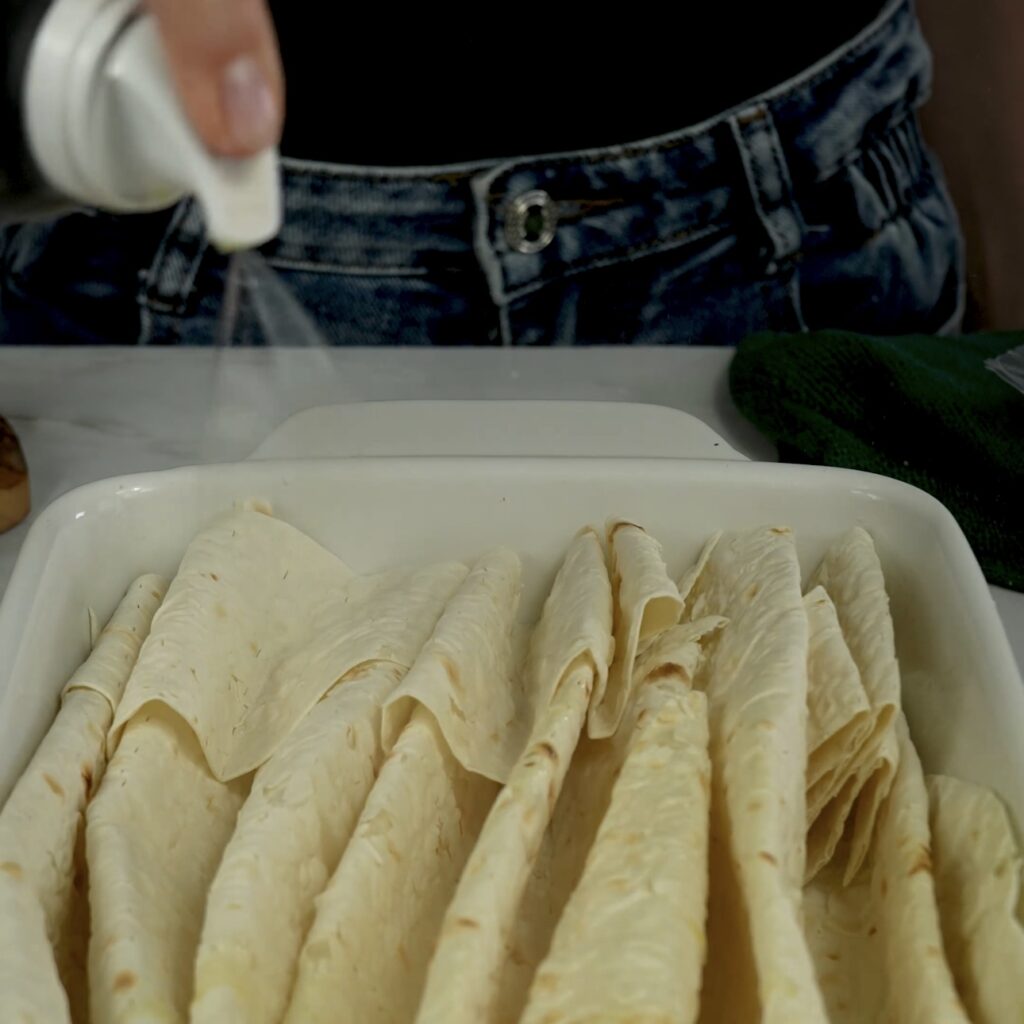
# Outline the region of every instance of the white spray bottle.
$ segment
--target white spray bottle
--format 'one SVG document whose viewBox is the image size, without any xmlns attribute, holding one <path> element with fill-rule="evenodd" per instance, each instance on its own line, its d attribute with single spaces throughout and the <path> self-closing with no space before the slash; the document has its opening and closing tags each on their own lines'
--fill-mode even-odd
<svg viewBox="0 0 1024 1024">
<path fill-rule="evenodd" d="M 73 201 L 113 212 L 152 211 L 167 207 L 187 195 L 195 195 L 203 209 L 211 242 L 224 251 L 255 247 L 275 236 L 281 225 L 280 166 L 276 150 L 269 149 L 245 160 L 212 156 L 194 132 L 177 97 L 154 20 L 140 8 L 138 0 L 53 0 L 34 30 L 24 64 L 21 98 L 22 129 L 38 175 L 54 190 Z"/>
</svg>

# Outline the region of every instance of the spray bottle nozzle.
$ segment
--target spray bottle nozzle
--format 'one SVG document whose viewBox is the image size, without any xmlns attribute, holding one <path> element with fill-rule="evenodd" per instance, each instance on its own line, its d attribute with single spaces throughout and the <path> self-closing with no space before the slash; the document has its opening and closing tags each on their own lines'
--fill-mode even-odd
<svg viewBox="0 0 1024 1024">
<path fill-rule="evenodd" d="M 164 208 L 188 193 L 196 196 L 204 211 L 210 240 L 220 249 L 231 250 L 256 247 L 278 234 L 281 218 L 279 159 L 273 148 L 246 159 L 223 159 L 210 154 L 195 134 L 176 95 L 153 18 L 139 13 L 135 0 L 56 0 L 43 22 L 34 43 L 27 74 L 25 112 L 33 152 L 42 172 L 56 187 L 75 199 L 113 211 L 140 211 Z"/>
</svg>

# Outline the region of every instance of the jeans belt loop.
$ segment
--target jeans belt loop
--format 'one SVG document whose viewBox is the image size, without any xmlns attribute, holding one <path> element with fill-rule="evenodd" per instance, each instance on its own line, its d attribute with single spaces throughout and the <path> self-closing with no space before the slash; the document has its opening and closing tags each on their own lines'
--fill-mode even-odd
<svg viewBox="0 0 1024 1024">
<path fill-rule="evenodd" d="M 769 262 L 774 265 L 796 254 L 800 249 L 804 233 L 803 223 L 795 200 L 791 176 L 778 132 L 769 107 L 762 102 L 735 113 L 729 119 L 730 127 L 740 155 L 754 208 L 767 237 Z"/>
</svg>

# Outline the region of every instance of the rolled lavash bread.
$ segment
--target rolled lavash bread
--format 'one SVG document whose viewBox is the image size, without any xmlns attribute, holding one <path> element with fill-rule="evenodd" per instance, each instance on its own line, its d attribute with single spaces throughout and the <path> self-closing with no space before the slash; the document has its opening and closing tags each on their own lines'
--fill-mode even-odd
<svg viewBox="0 0 1024 1024">
<path fill-rule="evenodd" d="M 995 1024 L 1024 1020 L 1024 925 L 1021 918 L 1022 855 L 1007 811 L 996 794 L 983 787 L 945 776 L 931 776 L 926 779 L 929 796 L 934 878 L 944 944 L 957 989 L 973 1024 Z"/>
<path fill-rule="evenodd" d="M 501 970 L 523 893 L 587 716 L 591 695 L 607 677 L 612 650 L 612 590 L 600 540 L 592 530 L 583 530 L 573 541 L 545 604 L 541 619 L 532 638 L 527 671 L 533 726 L 529 741 L 490 813 L 447 910 L 416 1019 L 419 1024 L 453 1024 L 493 1020 Z"/>
<path fill-rule="evenodd" d="M 84 982 L 85 935 L 77 926 L 87 919 L 84 867 L 79 851 L 83 811 L 104 773 L 106 735 L 122 692 L 167 586 L 162 577 L 147 575 L 133 583 L 97 640 L 91 655 L 68 682 L 56 718 L 0 814 L 0 1021 L 85 1021 Z M 73 996 L 70 1006 L 65 987 Z"/>
<path fill-rule="evenodd" d="M 620 519 L 613 519 L 607 525 L 607 538 L 611 559 L 611 575 L 615 614 L 614 632 L 615 642 L 614 658 L 606 678 L 598 678 L 588 717 L 588 735 L 594 738 L 605 738 L 614 735 L 632 695 L 634 664 L 640 645 L 679 622 L 683 609 L 683 602 L 676 584 L 669 578 L 659 543 L 639 525 Z"/>
<path fill-rule="evenodd" d="M 810 882 L 804 892 L 804 929 L 832 1024 L 970 1024 L 945 955 L 933 867 L 928 798 L 921 766 L 902 713 L 896 717 L 894 732 L 898 748 L 898 766 L 892 789 L 881 805 L 874 840 L 863 872 L 847 883 L 842 858 L 835 859 Z M 845 854 L 854 837 L 847 835 L 840 848 Z M 975 1024 L 987 1024 L 984 1017 L 973 1018 Z M 1015 1018 L 1000 1015 L 1000 1024 Z M 1019 974 L 1019 962 L 1008 969 Z M 1017 1004 L 1017 1020 L 1022 1008 Z"/>
<path fill-rule="evenodd" d="M 820 585 L 805 596 L 804 602 L 809 624 L 808 751 L 807 790 L 824 780 L 831 783 L 847 769 L 870 729 L 873 721 L 870 704 L 861 684 L 859 672 L 843 636 L 834 605 L 825 590 Z"/>
<path fill-rule="evenodd" d="M 800 899 L 804 874 L 808 624 L 801 591 L 801 576 L 792 531 L 782 526 L 726 533 L 717 541 L 687 597 L 688 616 L 721 615 L 730 621 L 716 641 L 705 672 L 713 782 L 710 840 L 710 886 L 707 957 L 701 999 L 702 1021 L 758 1020 L 765 1024 L 824 1024 L 828 1019 L 801 924 Z"/>
<path fill-rule="evenodd" d="M 193 1024 L 277 1024 L 284 1014 L 294 981 L 298 955 L 313 918 L 315 902 L 334 873 L 381 765 L 380 728 L 381 706 L 405 672 L 400 666 L 380 661 L 356 670 L 318 703 L 256 775 L 210 889 L 196 961 L 195 988 L 190 1015 Z"/>
<path fill-rule="evenodd" d="M 860 673 L 843 636 L 834 605 L 821 586 L 815 588 L 803 599 L 809 624 L 807 817 L 809 829 L 806 870 L 806 878 L 810 879 L 831 860 L 842 836 L 849 810 L 855 797 L 856 777 L 870 752 L 865 752 L 865 744 L 874 729 L 875 716 L 860 680 Z M 820 825 L 815 820 L 826 807 L 827 812 Z M 830 799 L 838 793 L 844 794 L 838 801 Z"/>
<path fill-rule="evenodd" d="M 852 840 L 843 849 L 847 856 L 845 879 L 851 882 L 864 862 L 873 838 L 878 810 L 892 785 L 898 765 L 899 751 L 893 723 L 901 705 L 899 667 L 896 656 L 894 630 L 882 567 L 872 538 L 862 527 L 851 529 L 831 545 L 811 579 L 812 587 L 822 586 L 832 601 L 841 630 L 871 708 L 872 724 L 843 773 L 812 785 L 807 795 L 814 820 L 807 837 L 809 867 L 817 870 L 828 861 L 848 826 Z"/>
<path fill-rule="evenodd" d="M 523 1024 L 583 1024 L 597 1020 L 613 1024 L 645 1020 L 676 1024 L 692 1024 L 697 1015 L 705 948 L 710 774 L 705 696 L 689 690 L 689 680 L 666 661 L 642 682 L 619 730 L 628 732 L 622 766 L 580 880 L 569 898 L 556 929 L 549 952 L 533 980 Z"/>
<path fill-rule="evenodd" d="M 408 1024 L 415 1014 L 430 956 L 446 909 L 499 788 L 496 781 L 467 767 L 467 763 L 501 766 L 505 745 L 496 732 L 511 713 L 520 714 L 514 630 L 521 571 L 518 556 L 500 549 L 481 557 L 446 607 L 431 636 L 385 708 L 384 740 L 388 753 L 337 868 L 317 902 L 315 915 L 299 956 L 296 981 L 285 1024 L 331 1024 L 340 1014 L 361 1024 Z"/>
</svg>

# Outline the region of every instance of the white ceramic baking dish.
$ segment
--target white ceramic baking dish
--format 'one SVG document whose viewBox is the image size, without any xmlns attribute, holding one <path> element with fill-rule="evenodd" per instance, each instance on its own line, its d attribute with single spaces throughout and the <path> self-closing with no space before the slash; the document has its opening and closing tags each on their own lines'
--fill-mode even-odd
<svg viewBox="0 0 1024 1024">
<path fill-rule="evenodd" d="M 359 570 L 452 557 L 470 559 L 492 544 L 508 544 L 523 553 L 526 570 L 523 616 L 535 614 L 565 545 L 581 524 L 620 514 L 645 525 L 663 542 L 670 568 L 681 571 L 712 531 L 771 523 L 794 527 L 805 573 L 810 573 L 828 541 L 853 524 L 864 525 L 876 539 L 891 595 L 907 711 L 927 770 L 948 772 L 994 787 L 1024 824 L 1024 687 L 983 575 L 954 518 L 934 499 L 901 483 L 858 472 L 716 460 L 719 447 L 702 424 L 696 445 L 687 446 L 684 420 L 677 420 L 678 446 L 658 453 L 685 452 L 687 459 L 630 457 L 629 451 L 650 451 L 651 431 L 668 421 L 647 412 L 631 421 L 628 408 L 563 411 L 558 442 L 562 458 L 523 455 L 543 443 L 535 424 L 517 454 L 494 456 L 361 457 L 269 460 L 168 471 L 94 483 L 63 496 L 39 517 L 25 543 L 0 611 L 0 802 L 4 798 L 52 719 L 61 686 L 89 649 L 89 609 L 103 621 L 133 577 L 148 570 L 172 574 L 190 537 L 235 501 L 255 496 L 269 500 L 278 514 L 334 550 Z M 615 459 L 596 457 L 569 435 L 593 413 L 620 416 L 624 432 L 643 421 L 634 446 L 619 442 Z M 544 412 L 532 404 L 500 410 L 501 434 Z M 459 412 L 487 446 L 489 430 L 478 422 L 487 409 L 474 403 Z M 406 430 L 414 430 L 418 452 L 431 417 L 403 409 Z M 341 413 L 348 429 L 340 450 L 351 451 L 359 414 Z M 301 448 L 302 423 L 286 427 Z M 320 412 L 311 418 L 321 433 L 330 426 Z M 371 410 L 370 421 L 382 422 L 380 407 Z M 272 445 L 257 454 L 284 454 Z M 452 426 L 448 406 L 439 415 Z"/>
</svg>

